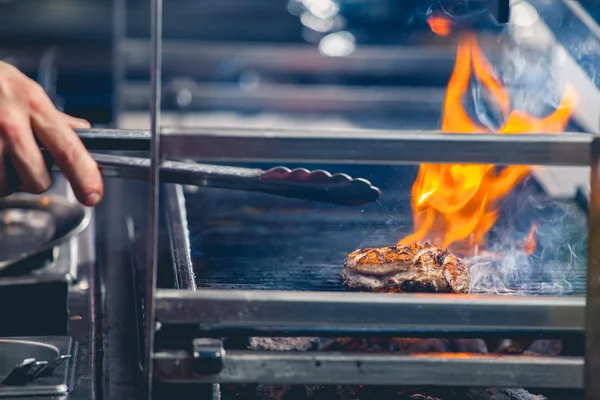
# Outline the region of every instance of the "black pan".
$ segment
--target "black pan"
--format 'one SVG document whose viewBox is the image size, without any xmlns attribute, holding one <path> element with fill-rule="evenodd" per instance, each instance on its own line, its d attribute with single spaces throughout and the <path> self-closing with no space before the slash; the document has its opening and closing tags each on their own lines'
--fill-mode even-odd
<svg viewBox="0 0 600 400">
<path fill-rule="evenodd" d="M 18 193 L 5 198 L 0 199 L 0 275 L 26 260 L 48 251 L 64 243 L 72 237 L 80 233 L 88 226 L 90 219 L 90 211 L 86 207 L 73 203 L 62 197 L 54 196 L 41 196 Z"/>
</svg>

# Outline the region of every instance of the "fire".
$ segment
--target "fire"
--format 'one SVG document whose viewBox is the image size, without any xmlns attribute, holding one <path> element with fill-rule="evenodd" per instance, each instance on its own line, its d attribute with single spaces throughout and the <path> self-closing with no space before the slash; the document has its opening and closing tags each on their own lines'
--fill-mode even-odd
<svg viewBox="0 0 600 400">
<path fill-rule="evenodd" d="M 449 19 L 439 16 L 430 16 L 427 20 L 431 30 L 435 33 L 440 36 L 447 36 L 451 33 L 452 23 Z"/>
<path fill-rule="evenodd" d="M 401 245 L 428 240 L 446 247 L 453 246 L 455 251 L 467 250 L 471 253 L 481 247 L 485 236 L 498 219 L 497 203 L 529 175 L 531 168 L 527 166 L 511 166 L 501 169 L 491 165 L 454 165 L 422 164 L 412 188 L 413 233 L 399 241 Z M 554 112 L 543 118 L 538 118 L 518 110 L 510 111 L 510 97 L 498 79 L 473 34 L 464 34 L 459 41 L 455 66 L 447 88 L 444 104 L 441 130 L 445 132 L 466 133 L 514 134 L 543 132 L 548 133 L 558 133 L 563 132 L 569 120 L 576 101 L 576 93 L 571 86 L 567 85 L 560 104 Z M 472 120 L 462 104 L 463 97 L 469 86 L 472 74 L 491 94 L 504 118 L 505 123 L 494 132 Z M 429 22 L 435 33 L 440 23 Z"/>
<path fill-rule="evenodd" d="M 530 231 L 526 239 L 521 243 L 521 247 L 524 252 L 529 255 L 533 254 L 537 248 L 537 244 L 535 238 L 535 233 L 537 229 L 537 225 L 534 223 L 531 227 Z"/>
</svg>

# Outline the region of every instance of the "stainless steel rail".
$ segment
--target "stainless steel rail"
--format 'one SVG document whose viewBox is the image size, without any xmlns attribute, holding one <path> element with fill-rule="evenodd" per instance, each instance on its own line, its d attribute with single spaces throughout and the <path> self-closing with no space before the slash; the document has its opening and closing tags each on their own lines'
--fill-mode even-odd
<svg viewBox="0 0 600 400">
<path fill-rule="evenodd" d="M 592 156 L 590 190 L 588 202 L 588 270 L 586 300 L 585 338 L 586 342 L 585 351 L 585 400 L 600 400 L 600 382 L 598 378 L 600 374 L 600 257 L 600 151 L 600 141 L 595 140 L 592 146 Z"/>
<path fill-rule="evenodd" d="M 191 352 L 181 351 L 155 353 L 155 378 L 162 381 L 177 382 L 193 382 L 297 384 L 352 384 L 413 386 L 417 384 L 439 386 L 566 388 L 581 388 L 583 384 L 583 359 L 578 357 L 560 357 L 500 356 L 452 354 L 432 354 L 417 356 L 325 353 L 312 353 L 229 351 L 223 355 L 221 372 L 210 375 L 195 375 L 193 365 L 194 360 Z"/>
<path fill-rule="evenodd" d="M 194 159 L 228 161 L 264 161 L 316 163 L 328 162 L 346 164 L 415 164 L 423 162 L 436 163 L 489 163 L 499 165 L 528 165 L 589 166 L 592 135 L 579 133 L 506 135 L 445 133 L 432 131 L 346 130 L 295 130 L 273 129 L 209 128 L 163 128 L 161 132 L 161 153 L 167 159 Z M 132 131 L 94 129 L 77 131 L 89 150 L 123 149 L 128 150 L 144 150 L 149 148 L 149 133 L 144 131 Z"/>
<path fill-rule="evenodd" d="M 287 332 L 317 335 L 370 334 L 409 334 L 434 332 L 509 333 L 526 333 L 530 332 L 564 334 L 583 332 L 585 303 L 582 297 L 529 297 L 427 294 L 392 296 L 387 294 L 357 293 L 205 290 L 183 292 L 175 290 L 158 290 L 156 297 L 156 316 L 158 321 L 167 324 L 200 324 L 203 331 L 241 330 L 272 334 Z"/>
<path fill-rule="evenodd" d="M 338 131 L 296 130 L 218 129 L 202 128 L 188 129 L 180 128 L 172 129 L 164 128 L 162 132 L 162 154 L 168 158 L 211 159 L 249 161 L 300 161 L 304 163 L 313 162 L 380 164 L 451 163 L 480 163 L 502 165 L 540 165 L 589 166 L 592 135 L 586 134 L 566 133 L 559 135 L 541 134 L 508 135 L 486 134 L 452 134 L 427 131 L 393 131 L 371 130 Z"/>
</svg>

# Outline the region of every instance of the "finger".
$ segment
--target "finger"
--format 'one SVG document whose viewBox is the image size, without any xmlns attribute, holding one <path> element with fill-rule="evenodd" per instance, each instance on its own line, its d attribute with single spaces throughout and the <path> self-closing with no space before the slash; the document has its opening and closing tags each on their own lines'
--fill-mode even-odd
<svg viewBox="0 0 600 400">
<path fill-rule="evenodd" d="M 70 127 L 64 122 L 59 113 L 54 113 L 51 119 L 40 114 L 32 116 L 32 124 L 38 138 L 44 147 L 50 154 L 70 183 L 78 200 L 86 206 L 94 206 L 101 200 L 103 193 L 102 179 L 97 164 L 89 154 L 80 139 Z"/>
<path fill-rule="evenodd" d="M 64 120 L 65 123 L 69 126 L 74 129 L 88 129 L 92 126 L 91 125 L 87 120 L 75 117 L 69 115 L 59 111 L 60 114 Z"/>
<path fill-rule="evenodd" d="M 21 107 L 13 103 L 4 102 L 0 104 L 0 137 L 2 137 L 5 149 L 9 156 L 21 182 L 21 190 L 36 194 L 45 192 L 51 186 L 51 179 L 40 150 L 36 142 L 32 132 L 27 111 Z"/>
<path fill-rule="evenodd" d="M 80 139 L 64 120 L 64 115 L 58 112 L 48 97 L 40 86 L 34 82 L 30 82 L 27 86 L 28 100 L 31 116 L 31 123 L 37 137 L 69 181 L 78 200 L 83 204 L 89 206 L 94 206 L 101 200 L 103 193 L 102 179 L 97 164 L 89 154 Z"/>
</svg>

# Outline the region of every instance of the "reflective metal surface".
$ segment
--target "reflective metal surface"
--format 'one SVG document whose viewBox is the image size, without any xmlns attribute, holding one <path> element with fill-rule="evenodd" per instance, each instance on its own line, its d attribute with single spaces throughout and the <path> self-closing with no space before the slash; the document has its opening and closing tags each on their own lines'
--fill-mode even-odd
<svg viewBox="0 0 600 400">
<path fill-rule="evenodd" d="M 151 139 L 150 148 L 150 176 L 149 209 L 148 261 L 146 277 L 145 322 L 145 335 L 144 384 L 148 398 L 152 397 L 153 364 L 155 320 L 155 296 L 157 276 L 159 208 L 160 188 L 160 168 L 162 160 L 161 152 L 160 131 L 162 65 L 163 7 L 162 0 L 151 0 L 151 9 L 150 18 L 152 53 L 150 68 L 151 81 L 150 128 Z"/>
<path fill-rule="evenodd" d="M 248 161 L 283 161 L 378 164 L 412 164 L 424 162 L 439 163 L 489 163 L 499 165 L 544 165 L 589 166 L 592 135 L 583 133 L 504 135 L 446 133 L 430 131 L 352 130 L 314 130 L 215 128 L 162 128 L 161 133 L 161 151 L 164 157 L 174 159 L 200 159 Z M 90 150 L 98 150 L 110 145 L 129 150 L 148 148 L 149 133 L 143 131 L 97 130 L 79 130 L 78 133 Z"/>
<path fill-rule="evenodd" d="M 162 151 L 165 157 L 176 158 L 270 161 L 288 161 L 345 163 L 384 164 L 392 165 L 422 163 L 481 163 L 501 165 L 554 165 L 589 166 L 589 148 L 592 137 L 588 134 L 565 133 L 561 135 L 538 134 L 504 135 L 445 133 L 415 131 L 388 131 L 366 130 L 345 131 L 229 129 L 168 129 L 164 128 Z"/>
<path fill-rule="evenodd" d="M 19 262 L 52 249 L 64 243 L 84 230 L 88 225 L 90 218 L 90 211 L 81 205 L 56 196 L 38 196 L 23 194 L 16 194 L 0 200 L 0 270 L 7 270 L 11 265 L 15 265 Z"/>
<path fill-rule="evenodd" d="M 0 338 L 0 352 L 2 356 L 0 360 L 0 377 L 6 378 L 17 365 L 22 364 L 24 360 L 31 359 L 37 362 L 46 362 L 50 364 L 64 356 L 68 356 L 64 362 L 59 362 L 49 376 L 41 376 L 24 385 L 13 384 L 9 385 L 5 384 L 0 385 L 0 397 L 57 395 L 66 394 L 72 387 L 73 376 L 75 372 L 77 356 L 77 345 L 73 340 L 67 337 L 23 337 L 19 338 Z"/>
<path fill-rule="evenodd" d="M 323 170 L 310 171 L 303 168 L 298 168 L 293 170 L 283 167 L 277 167 L 266 170 L 203 164 L 187 162 L 164 161 L 159 165 L 161 183 L 173 183 L 218 188 L 260 192 L 287 197 L 354 206 L 360 206 L 376 201 L 381 193 L 379 189 L 371 185 L 370 181 L 360 178 L 353 178 L 345 174 L 332 174 Z M 99 166 L 103 176 L 108 177 L 140 179 L 148 179 L 151 163 L 150 159 L 100 154 L 92 154 Z"/>
<path fill-rule="evenodd" d="M 167 218 L 167 227 L 169 239 L 172 244 L 170 247 L 173 264 L 173 270 L 175 278 L 175 288 L 182 290 L 196 290 L 195 272 L 192 267 L 189 233 L 187 215 L 182 185 L 166 185 L 164 189 L 165 206 Z"/>
<path fill-rule="evenodd" d="M 591 155 L 592 159 L 591 178 L 588 203 L 589 232 L 588 237 L 588 267 L 586 301 L 586 313 L 585 338 L 586 342 L 585 351 L 585 399 L 590 400 L 600 399 L 600 382 L 598 378 L 600 374 L 600 169 L 600 140 L 597 135 L 592 145 Z"/>
<path fill-rule="evenodd" d="M 267 352 L 227 351 L 223 357 L 223 368 L 220 373 L 204 376 L 193 373 L 193 358 L 191 352 L 181 351 L 162 351 L 155 354 L 155 376 L 157 380 L 180 382 L 259 383 L 336 384 L 349 384 L 414 386 L 418 385 L 490 387 L 582 388 L 583 379 L 583 359 L 575 357 L 552 358 L 548 357 L 474 355 L 460 354 L 432 354 L 408 356 L 390 355 L 295 352 Z"/>
<path fill-rule="evenodd" d="M 437 332 L 457 332 L 552 333 L 556 334 L 579 333 L 583 332 L 585 303 L 583 297 L 541 297 L 423 294 L 394 296 L 387 294 L 357 293 L 216 290 L 205 289 L 192 292 L 182 292 L 174 290 L 158 290 L 157 295 L 156 316 L 161 323 L 180 323 L 201 324 L 201 329 L 206 331 L 243 330 L 259 336 L 261 331 L 270 335 L 287 333 L 321 335 L 415 334 Z M 378 313 L 372 313 L 375 306 Z"/>
</svg>

